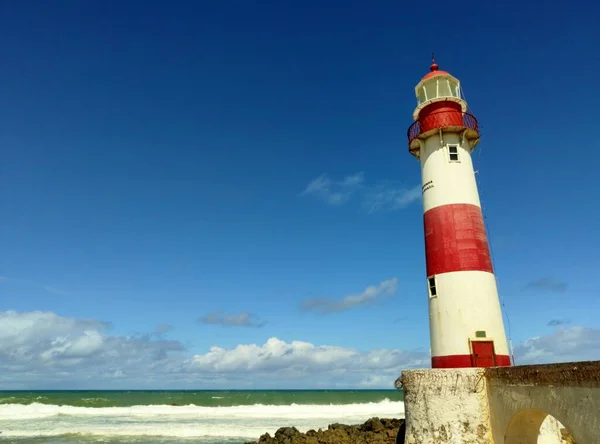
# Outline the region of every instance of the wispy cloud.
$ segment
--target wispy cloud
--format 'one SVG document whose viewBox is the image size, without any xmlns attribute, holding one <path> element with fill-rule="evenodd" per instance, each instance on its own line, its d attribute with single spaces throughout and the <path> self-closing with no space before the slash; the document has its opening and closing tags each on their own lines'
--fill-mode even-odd
<svg viewBox="0 0 600 444">
<path fill-rule="evenodd" d="M 0 281 L 8 285 L 11 284 L 18 284 L 36 287 L 40 288 L 50 293 L 57 295 L 68 295 L 69 293 L 68 291 L 52 286 L 40 283 L 34 280 L 28 279 L 17 278 L 5 276 L 0 276 Z"/>
<path fill-rule="evenodd" d="M 200 318 L 198 321 L 203 324 L 207 324 L 228 326 L 251 327 L 259 328 L 266 325 L 266 321 L 261 320 L 259 316 L 246 312 L 242 313 L 238 315 L 226 314 L 221 311 L 217 311 L 208 314 Z"/>
<path fill-rule="evenodd" d="M 160 336 L 163 335 L 168 332 L 173 330 L 174 328 L 173 326 L 169 324 L 164 323 L 158 325 L 155 330 L 156 335 Z"/>
<path fill-rule="evenodd" d="M 347 295 L 340 299 L 326 298 L 311 298 L 302 302 L 300 306 L 301 310 L 315 312 L 321 314 L 328 314 L 345 311 L 353 308 L 372 304 L 386 296 L 394 294 L 397 289 L 397 278 L 392 278 L 381 282 L 379 285 L 374 285 L 368 286 L 365 290 L 360 293 Z"/>
<path fill-rule="evenodd" d="M 422 194 L 422 189 L 420 185 L 415 186 L 411 188 L 397 188 L 389 186 L 377 185 L 368 190 L 363 197 L 363 204 L 369 213 L 386 210 L 391 211 L 402 209 L 421 198 Z"/>
<path fill-rule="evenodd" d="M 309 182 L 301 195 L 309 195 L 322 200 L 331 205 L 338 206 L 346 203 L 355 198 L 360 201 L 364 209 L 370 213 L 381 211 L 392 211 L 401 209 L 420 199 L 422 194 L 420 185 L 411 187 L 402 187 L 389 183 L 380 182 L 376 183 L 366 183 L 364 172 L 359 172 L 335 181 L 325 173 Z"/>
<path fill-rule="evenodd" d="M 314 179 L 308 184 L 303 192 L 304 195 L 313 195 L 323 200 L 332 205 L 339 205 L 348 201 L 353 194 L 357 192 L 364 182 L 364 174 L 360 172 L 352 175 L 349 175 L 338 181 L 332 180 L 328 175 L 324 174 Z"/>
<path fill-rule="evenodd" d="M 70 294 L 66 291 L 55 287 L 49 286 L 43 286 L 44 289 L 49 292 L 56 295 L 67 295 Z"/>
<path fill-rule="evenodd" d="M 553 319 L 549 321 L 547 325 L 550 326 L 558 326 L 565 325 L 570 323 L 570 321 L 566 319 Z"/>
<path fill-rule="evenodd" d="M 530 282 L 525 285 L 524 290 L 538 290 L 557 293 L 565 292 L 567 289 L 567 284 L 563 282 L 557 281 L 556 279 L 549 277 L 545 277 Z"/>
</svg>

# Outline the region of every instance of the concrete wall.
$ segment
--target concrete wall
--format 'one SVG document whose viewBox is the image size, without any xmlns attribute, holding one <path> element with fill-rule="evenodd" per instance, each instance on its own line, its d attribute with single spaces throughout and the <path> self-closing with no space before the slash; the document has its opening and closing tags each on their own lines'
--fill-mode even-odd
<svg viewBox="0 0 600 444">
<path fill-rule="evenodd" d="M 405 396 L 406 432 L 405 442 L 409 444 L 471 444 L 560 444 L 560 426 L 564 425 L 577 444 L 600 444 L 600 361 L 560 364 L 512 367 L 416 370 L 403 372 L 400 380 Z M 552 415 L 559 423 L 547 415 Z"/>
<path fill-rule="evenodd" d="M 600 362 L 583 362 L 551 365 L 519 366 L 504 369 L 498 368 L 486 369 L 486 378 L 488 382 L 489 401 L 492 429 L 495 442 L 507 444 L 537 444 L 540 425 L 549 414 L 553 416 L 565 426 L 577 444 L 591 444 L 600 443 Z"/>
</svg>

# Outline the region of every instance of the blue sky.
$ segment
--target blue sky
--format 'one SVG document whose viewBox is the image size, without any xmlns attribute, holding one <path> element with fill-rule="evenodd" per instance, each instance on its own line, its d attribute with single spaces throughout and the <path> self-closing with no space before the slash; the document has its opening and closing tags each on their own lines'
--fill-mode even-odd
<svg viewBox="0 0 600 444">
<path fill-rule="evenodd" d="M 109 1 L 15 2 L 3 2 L 0 23 L 0 205 L 0 310 L 13 329 L 0 334 L 0 350 L 16 367 L 5 368 L 0 383 L 7 387 L 49 387 L 72 384 L 99 387 L 142 386 L 153 379 L 139 368 L 142 350 L 166 350 L 170 365 L 186 365 L 188 380 L 165 371 L 158 383 L 198 387 L 233 386 L 240 381 L 215 363 L 221 358 L 248 372 L 248 385 L 260 385 L 268 371 L 241 358 L 240 345 L 254 345 L 255 358 L 277 338 L 315 373 L 268 381 L 276 386 L 389 386 L 403 367 L 427 363 L 429 345 L 421 201 L 413 189 L 420 184 L 419 165 L 407 152 L 406 132 L 415 105 L 414 86 L 427 71 L 432 50 L 440 66 L 460 79 L 467 99 L 482 128 L 482 139 L 475 156 L 500 290 L 510 317 L 512 338 L 522 363 L 600 357 L 600 298 L 592 277 L 600 270 L 597 197 L 600 187 L 591 168 L 600 161 L 600 153 L 590 141 L 596 122 L 595 85 L 598 8 L 546 4 L 543 10 L 514 2 L 498 4 L 437 2 L 402 4 L 398 2 L 205 2 Z M 355 374 L 330 374 L 319 366 L 324 346 L 336 347 L 343 359 L 376 361 L 377 349 L 396 356 L 382 374 L 375 365 Z M 132 349 L 127 359 L 117 359 L 102 344 L 122 342 Z M 75 383 L 65 375 L 88 364 L 93 381 Z M 29 361 L 18 361 L 23 340 L 48 341 L 44 350 L 26 344 Z M 326 298 L 334 313 L 303 309 L 312 300 Z M 304 355 L 292 341 L 310 342 L 321 355 Z M 102 353 L 113 357 L 101 375 L 92 371 Z M 367 303 L 353 307 L 343 302 L 347 295 L 361 295 Z M 214 346 L 230 357 L 209 353 Z M 115 383 L 109 375 L 128 375 Z M 222 379 L 201 379 L 209 373 Z M 280 359 L 280 370 L 291 363 Z M 51 344 L 61 337 L 62 348 Z M 207 365 L 194 373 L 195 364 Z"/>
</svg>

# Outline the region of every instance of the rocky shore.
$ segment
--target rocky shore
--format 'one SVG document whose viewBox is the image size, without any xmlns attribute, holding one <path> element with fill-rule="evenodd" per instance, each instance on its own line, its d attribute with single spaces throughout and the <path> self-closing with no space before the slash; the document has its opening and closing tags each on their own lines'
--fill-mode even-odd
<svg viewBox="0 0 600 444">
<path fill-rule="evenodd" d="M 258 441 L 244 443 L 247 444 L 346 444 L 350 443 L 355 444 L 397 444 L 404 443 L 403 439 L 397 439 L 398 432 L 401 427 L 404 431 L 404 419 L 399 419 L 372 418 L 362 424 L 358 425 L 330 424 L 326 430 L 310 430 L 305 433 L 301 433 L 294 427 L 283 427 L 277 430 L 273 437 L 268 433 L 261 436 Z"/>
</svg>

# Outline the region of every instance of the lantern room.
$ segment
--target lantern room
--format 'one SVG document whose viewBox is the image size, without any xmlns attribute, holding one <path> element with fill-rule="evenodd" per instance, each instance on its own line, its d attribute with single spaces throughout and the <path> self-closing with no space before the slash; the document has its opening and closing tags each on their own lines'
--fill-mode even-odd
<svg viewBox="0 0 600 444">
<path fill-rule="evenodd" d="M 417 104 L 413 114 L 414 123 L 408 128 L 409 152 L 419 159 L 421 143 L 431 135 L 437 133 L 450 132 L 462 134 L 462 139 L 469 142 L 469 150 L 473 149 L 479 140 L 479 130 L 476 118 L 467 112 L 468 106 L 462 95 L 461 86 L 459 80 L 447 72 L 440 69 L 433 59 L 430 71 L 420 80 L 415 89 Z"/>
<path fill-rule="evenodd" d="M 417 106 L 413 114 L 414 121 L 418 119 L 420 111 L 428 105 L 440 101 L 451 101 L 460 105 L 462 112 L 466 112 L 467 106 L 461 95 L 460 84 L 459 80 L 447 72 L 440 69 L 434 60 L 430 68 L 430 72 L 426 74 L 415 88 L 415 93 L 417 100 Z"/>
</svg>

